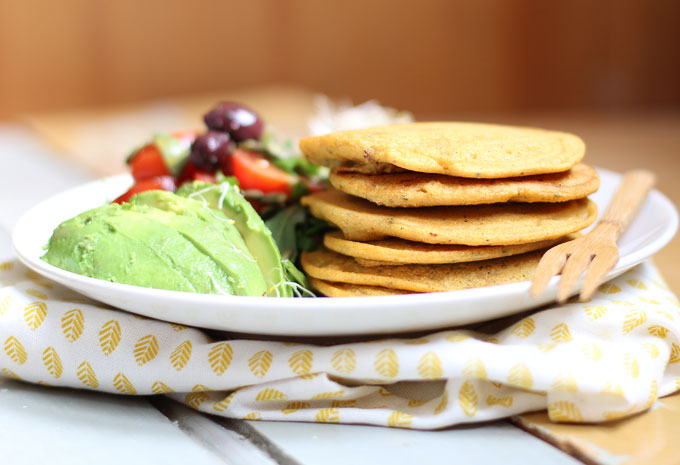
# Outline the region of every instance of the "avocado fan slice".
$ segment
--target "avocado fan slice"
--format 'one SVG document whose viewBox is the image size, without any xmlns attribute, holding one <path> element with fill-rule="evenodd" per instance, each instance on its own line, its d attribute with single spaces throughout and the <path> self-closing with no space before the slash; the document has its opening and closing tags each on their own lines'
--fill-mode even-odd
<svg viewBox="0 0 680 465">
<path fill-rule="evenodd" d="M 108 281 L 154 288 L 203 293 L 233 294 L 234 290 L 227 273 L 208 256 L 199 252 L 191 242 L 176 230 L 157 221 L 157 216 L 164 213 L 151 207 L 110 204 L 85 212 L 59 225 L 50 239 L 47 253 L 41 258 L 50 264 L 72 272 Z"/>
<path fill-rule="evenodd" d="M 255 258 L 251 253 L 235 224 L 220 211 L 205 206 L 200 202 L 164 191 L 148 191 L 131 198 L 131 205 L 145 205 L 159 210 L 165 214 L 156 215 L 156 221 L 176 230 L 189 241 L 203 254 L 207 255 L 221 268 L 225 271 L 236 295 L 262 296 L 267 294 L 267 284 Z"/>
<path fill-rule="evenodd" d="M 267 284 L 267 296 L 292 297 L 294 292 L 287 283 L 281 261 L 281 256 L 277 245 L 269 229 L 259 215 L 240 192 L 238 187 L 226 182 L 216 185 L 198 181 L 182 185 L 175 194 L 203 202 L 209 207 L 220 211 L 227 217 L 234 221 L 234 226 L 238 229 L 248 248 L 255 257 Z"/>
</svg>

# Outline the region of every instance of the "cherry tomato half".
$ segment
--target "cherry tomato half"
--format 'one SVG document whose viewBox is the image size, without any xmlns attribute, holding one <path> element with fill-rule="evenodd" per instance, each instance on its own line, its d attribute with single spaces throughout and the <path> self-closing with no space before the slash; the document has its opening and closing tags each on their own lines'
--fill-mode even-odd
<svg viewBox="0 0 680 465">
<path fill-rule="evenodd" d="M 175 179 L 171 176 L 159 176 L 151 178 L 137 181 L 128 191 L 113 201 L 120 204 L 129 201 L 131 197 L 139 193 L 151 190 L 159 190 L 174 191 L 176 188 Z"/>
<path fill-rule="evenodd" d="M 178 185 L 198 180 L 203 181 L 209 183 L 216 183 L 217 181 L 215 174 L 200 170 L 196 168 L 194 164 L 190 161 L 188 161 L 181 174 L 178 180 Z"/>
<path fill-rule="evenodd" d="M 284 193 L 289 196 L 291 192 L 291 185 L 293 180 L 292 176 L 271 163 L 264 155 L 254 151 L 238 148 L 233 151 L 230 157 L 231 165 L 231 172 L 237 179 L 241 188 L 245 190 L 251 189 L 255 189 L 265 193 Z"/>
<path fill-rule="evenodd" d="M 148 144 L 141 148 L 131 159 L 129 163 L 133 178 L 138 181 L 160 176 L 170 176 L 171 174 L 165 163 L 163 157 L 157 147 L 153 144 Z"/>
</svg>

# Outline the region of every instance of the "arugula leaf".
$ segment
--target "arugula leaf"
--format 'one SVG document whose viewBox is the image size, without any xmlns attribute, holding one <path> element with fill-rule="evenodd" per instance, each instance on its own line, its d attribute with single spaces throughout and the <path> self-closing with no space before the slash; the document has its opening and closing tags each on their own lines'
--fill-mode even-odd
<svg viewBox="0 0 680 465">
<path fill-rule="evenodd" d="M 298 181 L 293 187 L 291 193 L 291 201 L 296 202 L 302 197 L 310 193 L 309 189 L 306 184 L 302 181 Z"/>
<path fill-rule="evenodd" d="M 299 205 L 293 205 L 278 212 L 266 221 L 265 223 L 270 230 L 279 248 L 282 257 L 295 261 L 298 255 L 298 250 L 296 234 L 296 226 L 304 222 L 306 217 L 306 212 L 304 208 Z"/>
<path fill-rule="evenodd" d="M 336 228 L 324 220 L 314 217 L 305 208 L 306 216 L 305 221 L 296 226 L 297 238 L 297 246 L 300 251 L 312 251 L 319 247 L 320 243 L 322 242 L 323 234 Z"/>
<path fill-rule="evenodd" d="M 322 235 L 326 232 L 334 228 L 330 224 L 323 220 L 313 217 L 306 208 L 298 204 L 294 204 L 278 212 L 264 223 L 269 227 L 283 257 L 296 262 L 301 251 L 311 251 L 318 247 L 320 243 Z"/>
<path fill-rule="evenodd" d="M 276 166 L 290 174 L 298 174 L 310 178 L 320 178 L 324 179 L 328 177 L 327 168 L 316 165 L 300 157 L 288 158 L 277 158 L 273 157 L 271 161 Z"/>
</svg>

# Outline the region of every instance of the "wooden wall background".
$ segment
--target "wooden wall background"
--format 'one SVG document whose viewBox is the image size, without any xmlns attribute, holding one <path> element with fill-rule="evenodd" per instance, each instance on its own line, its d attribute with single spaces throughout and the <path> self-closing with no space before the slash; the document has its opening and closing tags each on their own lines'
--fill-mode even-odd
<svg viewBox="0 0 680 465">
<path fill-rule="evenodd" d="M 0 119 L 22 113 L 134 101 L 266 83 L 294 83 L 358 102 L 375 97 L 382 103 L 419 112 L 446 114 L 457 111 L 508 111 L 546 109 L 615 109 L 650 107 L 680 108 L 680 2 L 673 0 L 317 0 L 113 0 L 0 0 Z"/>
</svg>

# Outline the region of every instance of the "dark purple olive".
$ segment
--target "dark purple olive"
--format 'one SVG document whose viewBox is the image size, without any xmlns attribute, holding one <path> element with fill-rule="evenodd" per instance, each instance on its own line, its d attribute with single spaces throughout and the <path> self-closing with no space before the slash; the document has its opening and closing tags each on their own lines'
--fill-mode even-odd
<svg viewBox="0 0 680 465">
<path fill-rule="evenodd" d="M 228 159 L 235 147 L 235 145 L 228 133 L 213 131 L 209 131 L 197 137 L 193 143 L 191 149 L 190 159 L 194 166 L 200 170 L 210 172 L 215 172 L 224 160 Z"/>
<path fill-rule="evenodd" d="M 204 116 L 205 123 L 210 130 L 221 131 L 229 133 L 232 139 L 237 143 L 247 139 L 252 139 L 259 140 L 261 136 L 263 128 L 263 122 L 256 112 L 249 108 L 241 104 L 232 102 L 222 102 Z"/>
</svg>

